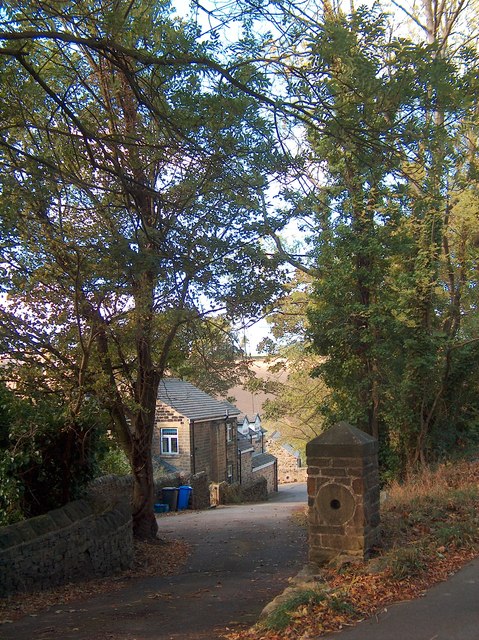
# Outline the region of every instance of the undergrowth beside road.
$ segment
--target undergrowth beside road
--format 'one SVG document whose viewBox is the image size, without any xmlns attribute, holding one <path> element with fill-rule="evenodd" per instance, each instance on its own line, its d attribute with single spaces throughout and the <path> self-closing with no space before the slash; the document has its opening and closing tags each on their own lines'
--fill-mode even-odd
<svg viewBox="0 0 479 640">
<path fill-rule="evenodd" d="M 439 465 L 435 470 L 428 469 L 410 477 L 403 484 L 395 483 L 389 488 L 381 513 L 382 540 L 381 547 L 375 550 L 374 556 L 370 561 L 323 567 L 319 572 L 313 587 L 296 594 L 288 601 L 284 602 L 268 617 L 249 630 L 228 635 L 229 640 L 306 640 L 316 638 L 327 632 L 336 631 L 370 617 L 392 603 L 417 597 L 433 585 L 446 579 L 479 553 L 479 462 L 463 462 Z M 306 512 L 294 516 L 306 526 Z"/>
</svg>

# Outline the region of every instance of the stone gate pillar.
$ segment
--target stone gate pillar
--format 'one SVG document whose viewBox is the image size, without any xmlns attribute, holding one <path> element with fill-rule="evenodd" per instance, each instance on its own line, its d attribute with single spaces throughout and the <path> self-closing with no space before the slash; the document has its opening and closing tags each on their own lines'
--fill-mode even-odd
<svg viewBox="0 0 479 640">
<path fill-rule="evenodd" d="M 376 440 L 364 432 L 344 422 L 340 422 L 307 444 L 306 449 L 308 472 L 309 538 L 309 559 L 312 564 L 320 565 L 340 555 L 367 558 L 372 547 L 379 541 L 379 486 L 377 454 L 379 445 Z"/>
</svg>

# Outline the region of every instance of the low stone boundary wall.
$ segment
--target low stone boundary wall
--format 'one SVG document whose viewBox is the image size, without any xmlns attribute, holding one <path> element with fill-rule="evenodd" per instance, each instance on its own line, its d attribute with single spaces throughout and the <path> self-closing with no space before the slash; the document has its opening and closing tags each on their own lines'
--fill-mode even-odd
<svg viewBox="0 0 479 640">
<path fill-rule="evenodd" d="M 127 502 L 120 502 L 106 510 L 99 512 L 95 503 L 85 500 L 79 500 L 40 516 L 5 527 L 0 528 L 0 596 L 6 596 L 21 591 L 42 590 L 91 576 L 106 576 L 129 567 L 133 560 L 133 544 L 131 510 Z"/>
<path fill-rule="evenodd" d="M 231 484 L 224 482 L 217 485 L 219 497 L 219 504 L 231 504 L 247 502 L 259 502 L 268 500 L 268 487 L 266 478 L 263 475 L 256 479 L 244 484 L 235 483 Z"/>
<path fill-rule="evenodd" d="M 131 476 L 111 476 L 96 479 L 89 486 L 84 499 L 76 501 L 42 515 L 0 529 L 0 598 L 21 591 L 43 590 L 85 578 L 106 576 L 130 567 L 133 561 L 133 544 L 131 502 L 133 480 Z M 192 476 L 176 475 L 166 476 L 155 482 L 156 498 L 160 501 L 162 487 L 187 485 L 192 486 L 192 509 L 207 509 L 210 505 L 209 483 L 205 472 Z"/>
<path fill-rule="evenodd" d="M 194 475 L 178 474 L 173 474 L 165 476 L 155 481 L 155 489 L 156 501 L 161 502 L 161 491 L 163 487 L 178 487 L 182 485 L 187 485 L 192 487 L 192 509 L 206 509 L 210 507 L 210 497 L 208 477 L 205 471 Z M 133 480 L 132 476 L 122 476 L 110 475 L 98 478 L 90 483 L 87 494 L 88 498 L 100 504 L 109 504 L 119 500 L 123 500 L 131 501 L 133 485 Z"/>
</svg>

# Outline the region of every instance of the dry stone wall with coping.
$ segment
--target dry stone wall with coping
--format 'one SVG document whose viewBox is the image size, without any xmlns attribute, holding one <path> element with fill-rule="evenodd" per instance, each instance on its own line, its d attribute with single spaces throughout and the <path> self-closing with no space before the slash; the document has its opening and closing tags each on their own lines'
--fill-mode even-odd
<svg viewBox="0 0 479 640">
<path fill-rule="evenodd" d="M 130 567 L 133 560 L 133 543 L 131 510 L 127 502 L 123 501 L 105 510 L 99 510 L 94 501 L 78 500 L 46 514 L 5 527 L 0 528 L 0 596 L 4 597 L 17 592 L 27 592 L 42 590 L 84 578 L 106 576 Z"/>
<path fill-rule="evenodd" d="M 42 515 L 0 529 L 0 598 L 19 592 L 29 592 L 45 589 L 86 578 L 107 576 L 130 567 L 133 561 L 133 542 L 131 501 L 133 480 L 131 476 L 110 476 L 95 479 L 89 486 L 84 499 L 76 501 Z M 205 472 L 191 477 L 178 474 L 163 477 L 155 483 L 155 494 L 160 502 L 162 487 L 187 485 L 192 486 L 192 508 L 203 509 L 210 507 L 209 483 Z"/>
</svg>

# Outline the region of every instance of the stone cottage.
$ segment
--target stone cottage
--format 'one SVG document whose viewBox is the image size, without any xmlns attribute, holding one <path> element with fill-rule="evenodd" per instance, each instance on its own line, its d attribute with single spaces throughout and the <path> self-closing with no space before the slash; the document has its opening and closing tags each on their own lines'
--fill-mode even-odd
<svg viewBox="0 0 479 640">
<path fill-rule="evenodd" d="M 294 449 L 289 443 L 285 442 L 281 434 L 278 430 L 274 430 L 266 439 L 266 444 L 267 450 L 277 458 L 278 472 L 278 479 L 280 483 L 301 482 L 305 482 L 307 478 L 307 467 L 302 467 L 301 458 L 299 451 Z"/>
<path fill-rule="evenodd" d="M 264 453 L 265 450 L 264 439 L 266 431 L 263 429 L 260 415 L 257 413 L 250 417 L 242 413 L 238 418 L 238 435 L 241 440 L 247 438 L 254 448 L 255 453 Z"/>
<path fill-rule="evenodd" d="M 212 482 L 239 482 L 239 474 L 237 436 L 237 417 L 241 412 L 232 404 L 225 401 L 217 400 L 188 382 L 174 378 L 163 378 L 159 386 L 153 444 L 153 454 L 155 461 L 168 470 L 194 474 L 204 471 Z"/>
</svg>

